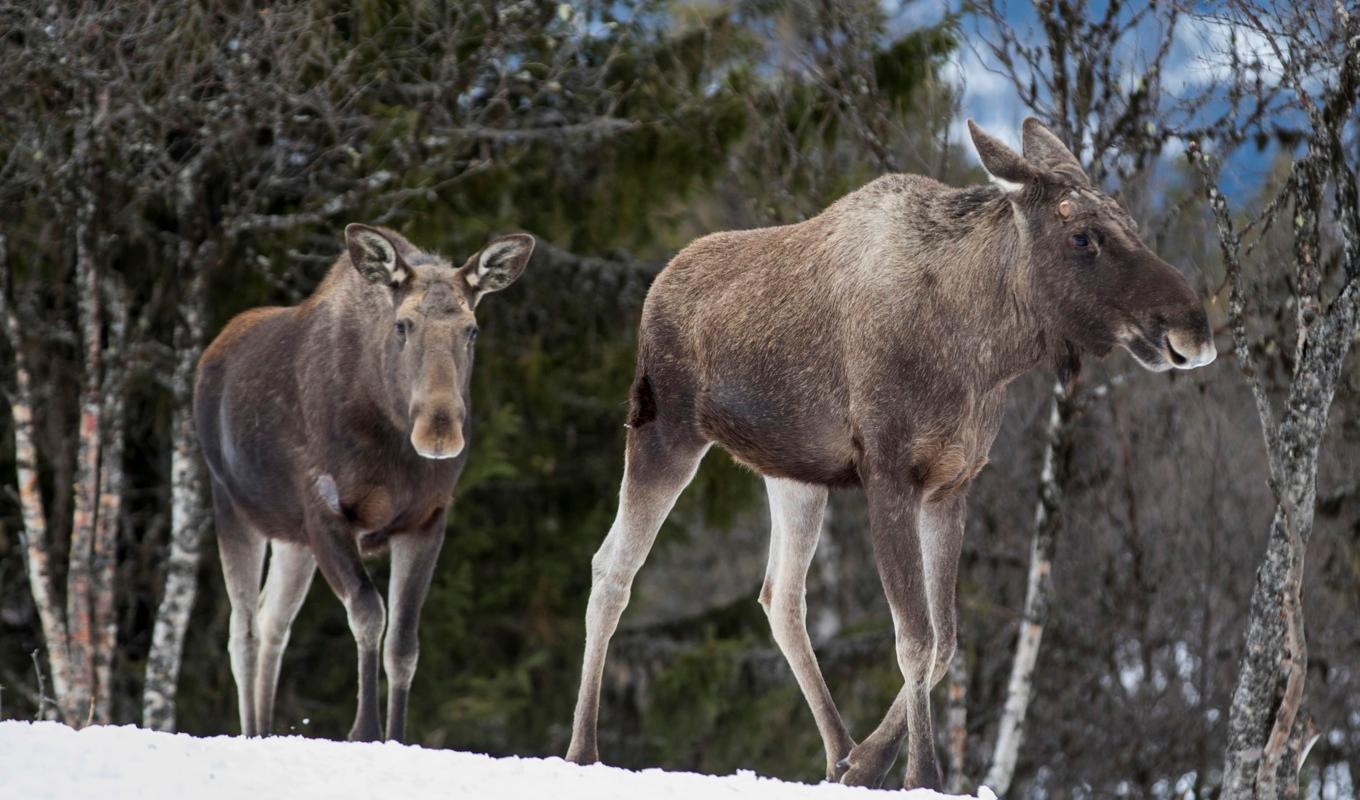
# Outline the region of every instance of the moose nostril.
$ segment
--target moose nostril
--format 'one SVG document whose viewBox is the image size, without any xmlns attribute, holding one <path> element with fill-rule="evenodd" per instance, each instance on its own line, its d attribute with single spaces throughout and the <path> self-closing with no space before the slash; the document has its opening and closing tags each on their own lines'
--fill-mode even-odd
<svg viewBox="0 0 1360 800">
<path fill-rule="evenodd" d="M 1188 359 L 1177 350 L 1172 343 L 1170 337 L 1165 338 L 1165 346 L 1168 353 L 1173 364 L 1177 366 L 1183 366 L 1188 363 Z"/>
</svg>

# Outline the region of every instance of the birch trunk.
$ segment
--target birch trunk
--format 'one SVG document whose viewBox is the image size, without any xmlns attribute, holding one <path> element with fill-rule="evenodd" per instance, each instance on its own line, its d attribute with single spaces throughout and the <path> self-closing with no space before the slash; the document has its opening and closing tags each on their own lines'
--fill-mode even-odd
<svg viewBox="0 0 1360 800">
<path fill-rule="evenodd" d="M 203 486 L 202 471 L 192 420 L 192 393 L 195 368 L 204 343 L 204 288 L 200 270 L 194 265 L 194 247 L 185 240 L 180 245 L 181 272 L 187 279 L 175 336 L 176 365 L 173 378 L 174 409 L 172 414 L 171 501 L 171 542 L 167 561 L 165 587 L 155 620 L 143 694 L 143 726 L 157 730 L 174 731 L 176 715 L 176 692 L 185 635 L 196 594 L 197 576 L 204 519 L 202 497 Z"/>
<path fill-rule="evenodd" d="M 1228 800 L 1271 800 L 1297 792 L 1298 770 L 1309 745 L 1292 742 L 1300 709 L 1307 659 L 1301 610 L 1301 580 L 1307 545 L 1311 537 L 1316 497 L 1317 457 L 1341 362 L 1357 330 L 1353 296 L 1350 310 L 1338 322 L 1350 332 L 1336 337 L 1325 350 L 1340 356 L 1330 365 L 1316 363 L 1327 356 L 1314 357 L 1302 366 L 1290 391 L 1289 409 L 1277 434 L 1283 494 L 1273 515 L 1267 547 L 1252 594 L 1245 648 L 1229 713 L 1228 744 L 1222 797 Z"/>
<path fill-rule="evenodd" d="M 1337 4 L 1336 17 L 1319 30 L 1335 31 L 1338 47 L 1296 52 L 1294 40 L 1270 30 L 1261 31 L 1280 58 L 1283 76 L 1293 85 L 1311 125 L 1307 152 L 1293 164 L 1284 196 L 1293 205 L 1291 284 L 1295 295 L 1294 358 L 1283 414 L 1278 423 L 1249 339 L 1242 262 L 1242 241 L 1224 197 L 1215 184 L 1213 162 L 1193 141 L 1187 151 L 1192 163 L 1200 171 L 1217 228 L 1229 286 L 1229 318 L 1239 370 L 1251 390 L 1261 425 L 1275 506 L 1265 552 L 1253 589 L 1244 651 L 1230 708 L 1221 798 L 1228 800 L 1272 800 L 1299 796 L 1299 771 L 1317 732 L 1301 709 L 1307 668 L 1307 650 L 1302 609 L 1303 565 L 1313 526 L 1319 450 L 1325 436 L 1329 412 L 1349 348 L 1360 333 L 1360 189 L 1342 143 L 1360 96 L 1360 16 Z M 1328 208 L 1326 189 L 1330 184 L 1335 233 L 1342 241 L 1340 289 L 1329 304 L 1324 302 L 1322 265 L 1330 260 L 1324 252 L 1320 211 Z M 1303 86 L 1303 75 L 1326 74 L 1326 57 L 1340 55 L 1334 85 L 1324 82 L 1316 105 Z M 1244 18 L 1259 29 L 1261 19 L 1248 8 Z M 1315 59 L 1318 52 L 1324 53 L 1321 69 Z"/>
<path fill-rule="evenodd" d="M 1045 430 L 1045 443 L 1033 531 L 1025 608 L 1008 683 L 1006 699 L 990 767 L 982 783 L 1003 796 L 1010 788 L 1024 734 L 1024 725 L 1033 689 L 1033 677 L 1042 637 L 1049 613 L 1053 591 L 1051 573 L 1057 537 L 1062 525 L 1063 496 L 1068 477 L 1072 442 L 1072 423 L 1077 402 L 1060 381 L 1055 383 L 1049 418 Z"/>
<path fill-rule="evenodd" d="M 965 791 L 966 777 L 965 771 L 967 736 L 967 692 L 968 674 L 963 648 L 957 648 L 951 661 L 949 671 L 947 718 L 949 768 L 946 790 L 952 794 L 961 794 Z"/>
<path fill-rule="evenodd" d="M 9 302 L 7 237 L 0 232 L 0 311 L 4 332 L 14 356 L 14 391 L 10 400 L 15 446 L 16 475 L 21 508 L 22 526 L 20 530 L 30 587 L 47 651 L 53 694 L 58 704 L 57 712 L 64 717 L 68 711 L 61 704 L 70 694 L 70 669 L 67 631 L 59 602 L 55 595 L 50 565 L 50 551 L 46 514 L 40 488 L 34 432 L 32 384 L 21 343 L 21 329 L 15 310 Z"/>
<path fill-rule="evenodd" d="M 1344 359 L 1360 327 L 1360 267 L 1358 263 L 1346 289 L 1300 339 L 1300 359 L 1290 386 L 1285 415 L 1273 436 L 1269 419 L 1263 419 L 1277 503 L 1264 556 L 1252 594 L 1245 648 L 1229 713 L 1228 740 L 1222 797 L 1228 800 L 1270 800 L 1297 795 L 1298 771 L 1312 741 L 1298 741 L 1310 727 L 1299 717 L 1307 660 L 1301 604 L 1303 562 L 1312 532 L 1316 497 L 1317 458 Z"/>
<path fill-rule="evenodd" d="M 79 404 L 78 451 L 73 491 L 74 504 L 68 561 L 66 596 L 71 678 L 69 699 L 66 703 L 68 724 L 81 727 L 93 717 L 94 682 L 92 605 L 93 555 L 97 516 L 101 439 L 101 357 L 102 343 L 99 275 L 93 250 L 93 230 L 96 202 L 87 178 L 79 192 L 75 235 L 77 299 L 83 357 L 83 376 Z"/>
<path fill-rule="evenodd" d="M 93 550 L 94 597 L 93 602 L 94 646 L 94 723 L 107 725 L 112 721 L 113 667 L 116 649 L 117 630 L 115 586 L 119 527 L 123 500 L 123 459 L 126 425 L 124 414 L 126 397 L 128 367 L 123 361 L 127 339 L 127 301 L 122 289 L 108 286 L 109 333 L 105 361 L 104 387 L 105 409 L 104 443 L 100 475 L 98 509 Z"/>
</svg>

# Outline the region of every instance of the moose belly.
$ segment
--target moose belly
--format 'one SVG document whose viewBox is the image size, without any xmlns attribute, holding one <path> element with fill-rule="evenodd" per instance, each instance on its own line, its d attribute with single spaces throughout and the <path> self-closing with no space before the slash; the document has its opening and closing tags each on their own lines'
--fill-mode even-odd
<svg viewBox="0 0 1360 800">
<path fill-rule="evenodd" d="M 726 450 L 736 460 L 759 474 L 832 487 L 858 485 L 859 479 L 852 433 L 844 413 L 831 408 L 825 397 L 819 402 L 791 402 L 788 394 L 748 391 L 731 384 L 720 384 L 700 393 L 696 403 L 696 417 L 701 432 Z"/>
</svg>

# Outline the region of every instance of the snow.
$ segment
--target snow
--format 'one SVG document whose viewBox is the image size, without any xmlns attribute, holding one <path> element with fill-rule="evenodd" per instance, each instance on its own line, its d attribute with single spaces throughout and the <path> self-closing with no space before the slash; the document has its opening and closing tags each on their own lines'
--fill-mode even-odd
<svg viewBox="0 0 1360 800">
<path fill-rule="evenodd" d="M 646 770 L 637 772 L 600 765 L 580 767 L 556 758 L 504 758 L 389 743 L 358 744 L 294 737 L 247 739 L 236 737 L 203 738 L 149 731 L 130 726 L 96 726 L 77 731 L 58 723 L 0 721 L 0 797 L 30 800 L 83 798 L 147 800 L 305 798 L 441 798 L 568 800 L 699 798 L 713 800 L 730 797 L 756 800 L 860 798 L 883 796 L 864 788 L 788 783 L 741 771 L 728 777 Z M 952 796 L 924 790 L 894 794 L 903 800 L 941 800 Z M 977 800 L 996 800 L 992 792 L 982 789 Z"/>
</svg>

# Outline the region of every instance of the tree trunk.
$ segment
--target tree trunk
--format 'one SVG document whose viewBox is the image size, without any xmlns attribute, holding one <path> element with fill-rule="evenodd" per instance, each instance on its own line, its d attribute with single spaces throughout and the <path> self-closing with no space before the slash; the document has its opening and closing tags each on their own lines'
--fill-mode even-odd
<svg viewBox="0 0 1360 800">
<path fill-rule="evenodd" d="M 1308 745 L 1297 740 L 1307 728 L 1298 717 L 1307 662 L 1301 610 L 1301 584 L 1304 555 L 1312 532 L 1316 495 L 1317 457 L 1342 364 L 1360 325 L 1356 307 L 1360 284 L 1353 281 L 1326 316 L 1314 323 L 1291 385 L 1286 413 L 1270 449 L 1278 499 L 1265 554 L 1252 595 L 1245 648 L 1230 709 L 1227 752 L 1222 797 L 1226 800 L 1273 800 L 1297 791 L 1297 774 Z"/>
<path fill-rule="evenodd" d="M 67 723 L 81 728 L 93 717 L 94 681 L 92 610 L 93 553 L 98 507 L 98 496 L 102 427 L 101 368 L 102 330 L 99 273 L 95 262 L 93 230 L 96 201 L 87 179 L 79 192 L 75 233 L 77 297 L 83 358 L 83 377 L 79 403 L 78 452 L 74 485 L 74 507 L 68 561 L 66 601 L 71 675 L 70 697 L 67 703 Z"/>
<path fill-rule="evenodd" d="M 22 519 L 21 535 L 31 591 L 47 650 L 54 699 L 58 702 L 58 714 L 66 716 L 67 709 L 61 705 L 70 693 L 71 672 L 68 654 L 68 635 L 50 571 L 50 550 L 46 514 L 40 488 L 34 432 L 33 400 L 31 378 L 21 344 L 21 328 L 14 308 L 9 302 L 7 237 L 0 232 L 0 315 L 4 332 L 14 356 L 14 392 L 10 399 L 15 445 L 16 474 Z"/>
<path fill-rule="evenodd" d="M 1053 593 L 1051 571 L 1057 536 L 1062 526 L 1063 493 L 1068 479 L 1076 405 L 1075 390 L 1070 392 L 1060 380 L 1054 385 L 1051 409 L 1045 432 L 1045 442 L 1039 488 L 1039 499 L 1036 503 L 1025 609 L 1008 684 L 1006 700 L 990 767 L 983 783 L 998 794 L 1004 794 L 1010 789 L 1024 733 L 1024 725 L 1033 687 L 1033 675 Z"/>
<path fill-rule="evenodd" d="M 1240 236 L 1221 192 L 1215 186 L 1211 161 L 1193 141 L 1187 153 L 1201 173 L 1216 222 L 1230 289 L 1229 315 L 1239 369 L 1251 389 L 1260 419 L 1275 505 L 1265 554 L 1253 590 L 1244 650 L 1229 713 L 1222 796 L 1226 800 L 1270 800 L 1297 796 L 1299 771 L 1316 734 L 1306 715 L 1300 715 L 1307 668 L 1307 651 L 1302 610 L 1303 563 L 1313 527 L 1319 449 L 1326 433 L 1329 411 L 1349 348 L 1360 331 L 1360 191 L 1342 143 L 1360 92 L 1360 17 L 1337 8 L 1341 56 L 1335 85 L 1322 84 L 1324 95 L 1316 105 L 1303 88 L 1301 74 L 1315 75 L 1314 49 L 1301 57 L 1292 41 L 1282 44 L 1273 31 L 1263 32 L 1281 57 L 1282 73 L 1293 83 L 1312 127 L 1306 154 L 1294 161 L 1286 196 L 1292 201 L 1293 275 L 1295 338 L 1293 369 L 1283 415 L 1277 427 L 1272 402 L 1264 388 L 1248 334 Z M 1328 206 L 1324 188 L 1331 184 L 1335 230 L 1342 242 L 1342 283 L 1331 304 L 1323 304 L 1324 262 L 1321 211 Z M 1258 17 L 1248 9 L 1246 20 L 1259 27 Z"/>
<path fill-rule="evenodd" d="M 100 474 L 98 509 L 93 550 L 94 595 L 93 602 L 94 646 L 94 723 L 109 724 L 112 720 L 112 679 L 117 633 L 115 584 L 119 527 L 123 500 L 123 458 L 126 424 L 124 413 L 126 397 L 128 367 L 124 362 L 127 334 L 128 306 L 122 288 L 110 285 L 108 292 L 109 331 L 103 390 L 105 402 L 104 446 Z"/>
<path fill-rule="evenodd" d="M 204 288 L 200 270 L 194 262 L 192 244 L 181 241 L 181 273 L 187 280 L 175 337 L 176 365 L 173 378 L 172 449 L 171 469 L 172 483 L 171 538 L 164 593 L 157 613 L 148 660 L 143 697 L 143 726 L 153 729 L 171 731 L 175 730 L 176 692 L 185 635 L 196 594 L 198 568 L 204 518 L 202 496 L 203 486 L 202 469 L 192 419 L 192 394 L 195 369 L 204 341 Z"/>
<path fill-rule="evenodd" d="M 963 648 L 957 648 L 950 664 L 949 673 L 947 715 L 948 760 L 949 768 L 946 790 L 952 794 L 962 794 L 965 790 L 966 779 L 967 707 L 967 695 L 968 673 Z"/>
</svg>

